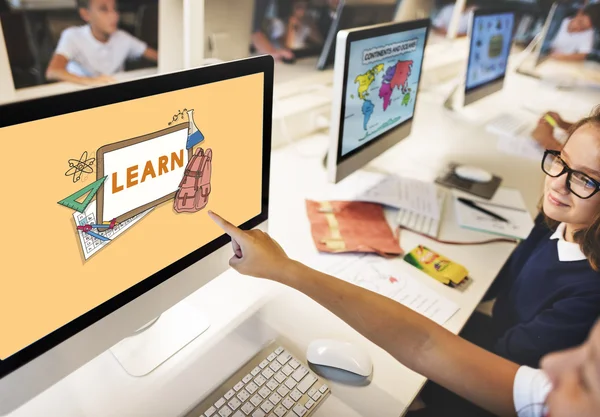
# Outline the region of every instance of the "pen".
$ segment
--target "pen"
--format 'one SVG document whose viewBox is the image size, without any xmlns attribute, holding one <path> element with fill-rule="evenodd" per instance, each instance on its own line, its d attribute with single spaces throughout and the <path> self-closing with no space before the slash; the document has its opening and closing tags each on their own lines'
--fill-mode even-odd
<svg viewBox="0 0 600 417">
<path fill-rule="evenodd" d="M 458 201 L 472 208 L 488 215 L 500 221 L 504 222 L 509 223 L 507 219 L 496 214 L 479 206 L 473 201 L 465 198 L 459 197 L 458 196 Z"/>
</svg>

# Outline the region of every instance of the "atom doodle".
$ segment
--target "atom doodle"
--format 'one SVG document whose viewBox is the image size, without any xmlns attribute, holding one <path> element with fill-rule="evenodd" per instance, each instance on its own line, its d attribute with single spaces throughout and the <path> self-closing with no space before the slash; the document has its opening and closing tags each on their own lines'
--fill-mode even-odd
<svg viewBox="0 0 600 417">
<path fill-rule="evenodd" d="M 79 159 L 69 159 L 68 163 L 70 168 L 65 172 L 65 176 L 72 176 L 74 184 L 80 180 L 83 173 L 90 174 L 94 173 L 93 167 L 94 161 L 95 163 L 95 158 L 88 158 L 87 151 L 84 151 Z"/>
</svg>

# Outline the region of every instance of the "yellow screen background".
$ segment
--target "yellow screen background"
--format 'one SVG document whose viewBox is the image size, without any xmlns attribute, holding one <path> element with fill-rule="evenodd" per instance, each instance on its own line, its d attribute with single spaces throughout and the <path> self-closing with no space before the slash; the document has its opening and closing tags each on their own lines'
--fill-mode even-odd
<svg viewBox="0 0 600 417">
<path fill-rule="evenodd" d="M 238 226 L 261 213 L 262 168 L 263 74 L 247 76 L 0 129 L 0 181 L 3 197 L 0 207 L 3 247 L 0 286 L 0 360 L 6 358 L 223 234 L 206 214 L 209 209 L 221 214 Z M 78 158 L 86 150 L 89 157 L 96 157 L 96 151 L 104 145 L 136 137 L 167 128 L 174 114 L 185 108 L 194 110 L 194 120 L 206 139 L 197 146 L 213 150 L 212 189 L 207 206 L 201 212 L 176 214 L 171 200 L 158 206 L 145 217 L 84 262 L 72 210 L 56 203 L 96 180 L 96 166 L 86 180 L 73 183 L 72 177 L 65 176 L 69 159 Z"/>
</svg>

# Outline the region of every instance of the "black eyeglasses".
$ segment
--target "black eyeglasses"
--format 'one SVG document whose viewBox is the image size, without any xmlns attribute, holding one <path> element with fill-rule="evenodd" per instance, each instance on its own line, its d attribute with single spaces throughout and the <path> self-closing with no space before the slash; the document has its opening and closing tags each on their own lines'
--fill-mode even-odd
<svg viewBox="0 0 600 417">
<path fill-rule="evenodd" d="M 584 199 L 590 198 L 600 190 L 600 183 L 586 174 L 582 172 L 571 169 L 562 159 L 560 156 L 560 151 L 550 150 L 546 150 L 543 158 L 541 167 L 544 173 L 552 177 L 559 177 L 566 173 L 567 173 L 567 189 L 578 197 Z"/>
</svg>

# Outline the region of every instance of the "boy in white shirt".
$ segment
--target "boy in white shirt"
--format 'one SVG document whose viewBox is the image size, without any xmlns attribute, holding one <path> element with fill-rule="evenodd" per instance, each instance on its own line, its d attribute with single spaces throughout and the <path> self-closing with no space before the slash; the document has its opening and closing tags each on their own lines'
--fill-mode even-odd
<svg viewBox="0 0 600 417">
<path fill-rule="evenodd" d="M 558 60 L 567 61 L 583 61 L 592 52 L 595 38 L 595 30 L 600 24 L 599 18 L 600 10 L 600 4 L 593 4 L 588 6 L 579 12 L 572 18 L 568 18 L 564 19 L 558 32 L 551 45 L 552 51 L 551 57 Z"/>
<path fill-rule="evenodd" d="M 124 64 L 127 59 L 137 59 L 144 57 L 152 61 L 157 62 L 157 51 L 149 47 L 143 42 L 124 31 L 118 29 L 119 14 L 117 10 L 116 0 L 78 0 L 80 17 L 89 24 L 83 26 L 67 28 L 62 34 L 53 57 L 46 72 L 46 77 L 50 80 L 59 80 L 88 85 L 105 84 L 113 81 L 111 75 L 123 71 Z"/>
</svg>

